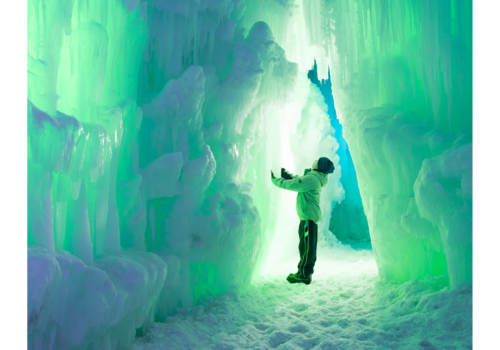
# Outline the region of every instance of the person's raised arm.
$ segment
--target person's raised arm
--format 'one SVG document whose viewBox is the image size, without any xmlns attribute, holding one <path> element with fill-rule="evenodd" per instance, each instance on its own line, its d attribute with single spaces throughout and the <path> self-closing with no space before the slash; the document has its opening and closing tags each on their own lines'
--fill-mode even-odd
<svg viewBox="0 0 500 350">
<path fill-rule="evenodd" d="M 293 179 L 289 180 L 281 178 L 272 178 L 273 184 L 278 187 L 283 189 L 298 192 L 304 192 L 312 190 L 318 185 L 314 182 L 319 181 L 311 176 L 307 176 L 301 177 L 295 176 Z"/>
</svg>

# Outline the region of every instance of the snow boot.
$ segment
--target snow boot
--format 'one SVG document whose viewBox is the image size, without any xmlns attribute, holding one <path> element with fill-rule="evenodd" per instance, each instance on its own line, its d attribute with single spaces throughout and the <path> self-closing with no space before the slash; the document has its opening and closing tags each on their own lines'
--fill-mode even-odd
<svg viewBox="0 0 500 350">
<path fill-rule="evenodd" d="M 292 273 L 286 278 L 289 283 L 303 283 L 307 285 L 309 285 L 312 281 L 312 274 L 304 276 L 301 272 L 296 272 L 298 273 L 292 274 Z"/>
</svg>

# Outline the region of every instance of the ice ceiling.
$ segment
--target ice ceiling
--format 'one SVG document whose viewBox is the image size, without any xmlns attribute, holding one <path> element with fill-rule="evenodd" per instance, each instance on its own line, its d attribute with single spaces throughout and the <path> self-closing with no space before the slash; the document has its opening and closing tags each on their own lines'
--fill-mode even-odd
<svg viewBox="0 0 500 350">
<path fill-rule="evenodd" d="M 274 189 L 268 177 L 271 169 L 278 173 L 282 166 L 299 173 L 320 156 L 327 156 L 338 165 L 337 144 L 321 91 L 305 75 L 316 57 L 321 79 L 330 67 L 336 106 L 354 162 L 380 277 L 400 281 L 443 275 L 453 287 L 472 280 L 472 1 L 421 2 L 400 0 L 382 4 L 367 0 L 250 0 L 158 0 L 28 0 L 28 342 L 32 349 L 99 348 L 128 348 L 135 334 L 205 295 L 215 295 L 231 290 L 244 291 L 254 275 L 289 257 L 296 244 L 287 237 L 297 234 L 293 194 Z M 332 204 L 344 196 L 338 168 L 323 191 L 322 204 L 325 219 L 319 226 L 324 247 L 337 244 L 328 229 Z"/>
</svg>

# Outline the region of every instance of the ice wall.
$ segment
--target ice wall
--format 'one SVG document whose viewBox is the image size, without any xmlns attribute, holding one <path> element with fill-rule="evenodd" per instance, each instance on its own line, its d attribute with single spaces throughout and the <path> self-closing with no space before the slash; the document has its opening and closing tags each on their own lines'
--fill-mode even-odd
<svg viewBox="0 0 500 350">
<path fill-rule="evenodd" d="M 29 349 L 128 348 L 136 333 L 136 329 L 146 329 L 153 323 L 158 300 L 167 274 L 167 264 L 160 256 L 145 252 L 138 242 L 136 251 L 127 251 L 127 245 L 121 244 L 120 218 L 124 217 L 125 202 L 118 201 L 117 181 L 137 174 L 136 134 L 141 123 L 142 111 L 137 105 L 137 78 L 147 40 L 146 7 L 135 2 L 103 1 L 35 1 L 28 1 L 28 316 L 28 345 Z M 137 221 L 129 229 L 132 237 L 139 234 L 141 228 Z M 124 196 L 140 197 L 132 188 Z"/>
<path fill-rule="evenodd" d="M 315 14 L 315 19 L 329 24 L 322 28 L 323 39 L 332 67 L 333 92 L 337 110 L 341 117 L 358 176 L 363 203 L 367 214 L 374 251 L 381 275 L 391 279 L 404 280 L 432 275 L 449 274 L 451 284 L 455 286 L 472 278 L 472 33 L 472 1 L 450 1 L 428 2 L 398 1 L 375 3 L 368 1 L 321 1 L 324 10 Z"/>
<path fill-rule="evenodd" d="M 472 278 L 472 5 L 471 1 L 415 2 L 398 2 L 377 6 L 367 2 L 338 1 L 330 3 L 334 11 L 330 18 L 335 25 L 330 27 L 335 44 L 331 52 L 333 68 L 334 93 L 343 118 L 367 213 L 377 262 L 383 276 L 401 280 L 448 273 L 453 287 Z M 428 215 L 431 207 L 434 215 Z M 430 192 L 423 189 L 435 188 Z"/>
<path fill-rule="evenodd" d="M 334 138 L 320 91 L 288 59 L 266 22 L 254 21 L 250 27 L 243 28 L 245 6 L 242 1 L 55 1 L 33 0 L 28 3 L 28 226 L 28 337 L 30 349 L 129 348 L 135 334 L 145 334 L 152 323 L 193 305 L 207 295 L 242 292 L 255 274 L 296 251 L 298 220 L 295 213 L 295 196 L 271 186 L 269 169 L 278 173 L 282 165 L 299 174 L 321 155 L 338 162 L 334 155 L 338 145 Z M 326 218 L 321 225 L 325 243 L 331 203 L 343 195 L 339 171 L 331 177 L 321 202 Z"/>
</svg>

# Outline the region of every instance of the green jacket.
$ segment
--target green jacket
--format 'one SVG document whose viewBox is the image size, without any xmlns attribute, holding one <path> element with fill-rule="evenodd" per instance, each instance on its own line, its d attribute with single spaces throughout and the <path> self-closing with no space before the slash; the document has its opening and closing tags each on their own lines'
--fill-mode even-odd
<svg viewBox="0 0 500 350">
<path fill-rule="evenodd" d="M 292 191 L 298 192 L 296 204 L 296 209 L 300 220 L 311 220 L 317 223 L 322 220 L 322 212 L 320 206 L 320 196 L 322 189 L 328 182 L 328 174 L 323 173 L 315 170 L 306 169 L 304 176 L 300 177 L 295 175 L 292 180 L 288 180 L 281 178 L 273 178 L 272 180 L 273 184 L 280 188 Z"/>
</svg>

